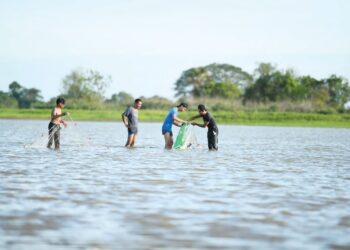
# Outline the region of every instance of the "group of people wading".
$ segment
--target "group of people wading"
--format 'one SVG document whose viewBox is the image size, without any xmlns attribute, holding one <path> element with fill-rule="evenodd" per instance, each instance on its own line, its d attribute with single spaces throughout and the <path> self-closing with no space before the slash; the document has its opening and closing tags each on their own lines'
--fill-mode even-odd
<svg viewBox="0 0 350 250">
<path fill-rule="evenodd" d="M 187 120 L 183 120 L 178 117 L 178 113 L 187 111 L 188 107 L 187 103 L 182 102 L 178 105 L 170 109 L 162 125 L 162 132 L 165 142 L 165 149 L 172 149 L 173 143 L 174 143 L 173 138 L 172 126 L 174 125 L 180 127 L 184 124 L 193 124 L 191 125 L 204 128 L 208 127 L 207 137 L 209 150 L 218 150 L 218 128 L 215 119 L 203 104 L 198 104 L 198 115 L 192 117 Z M 65 105 L 65 99 L 61 97 L 56 100 L 56 105 L 51 114 L 51 120 L 48 127 L 49 131 L 49 140 L 47 146 L 50 149 L 54 141 L 56 151 L 60 148 L 60 124 L 67 128 L 67 123 L 62 118 L 62 117 L 70 114 L 67 112 L 61 112 Z M 127 141 L 125 145 L 127 147 L 135 147 L 138 131 L 138 112 L 142 106 L 142 99 L 135 99 L 134 104 L 126 109 L 122 114 L 122 121 L 127 129 L 128 134 Z M 197 123 L 192 121 L 199 118 L 203 118 L 203 123 Z"/>
</svg>

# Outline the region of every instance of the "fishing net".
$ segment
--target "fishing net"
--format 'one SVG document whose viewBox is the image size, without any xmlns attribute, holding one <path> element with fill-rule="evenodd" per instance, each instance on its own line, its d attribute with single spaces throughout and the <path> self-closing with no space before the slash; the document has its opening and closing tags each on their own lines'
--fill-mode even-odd
<svg viewBox="0 0 350 250">
<path fill-rule="evenodd" d="M 186 149 L 192 147 L 196 147 L 194 146 L 198 145 L 196 136 L 194 130 L 194 126 L 193 126 L 189 124 L 183 124 L 180 129 L 177 138 L 176 136 L 176 140 L 173 146 L 174 149 Z"/>
</svg>

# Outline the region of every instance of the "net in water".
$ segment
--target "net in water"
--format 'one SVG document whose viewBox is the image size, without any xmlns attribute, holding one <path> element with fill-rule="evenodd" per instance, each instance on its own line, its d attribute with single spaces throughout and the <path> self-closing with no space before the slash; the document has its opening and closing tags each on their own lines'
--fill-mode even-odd
<svg viewBox="0 0 350 250">
<path fill-rule="evenodd" d="M 183 124 L 180 129 L 173 146 L 174 149 L 185 149 L 196 146 L 197 144 L 197 140 L 194 131 L 194 126 L 193 126 L 189 124 Z"/>
</svg>

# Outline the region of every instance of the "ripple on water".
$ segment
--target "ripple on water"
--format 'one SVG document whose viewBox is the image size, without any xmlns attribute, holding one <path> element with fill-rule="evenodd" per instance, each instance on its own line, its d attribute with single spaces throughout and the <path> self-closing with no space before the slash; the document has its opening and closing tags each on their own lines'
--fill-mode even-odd
<svg viewBox="0 0 350 250">
<path fill-rule="evenodd" d="M 350 222 L 349 211 L 350 204 L 349 177 L 350 159 L 348 155 L 350 130 L 266 127 L 220 126 L 220 148 L 218 152 L 207 152 L 205 130 L 196 130 L 200 146 L 186 151 L 163 151 L 163 139 L 160 133 L 160 124 L 140 124 L 139 148 L 129 150 L 123 147 L 126 137 L 126 131 L 120 123 L 96 123 L 80 122 L 81 126 L 74 130 L 62 130 L 62 149 L 58 152 L 45 149 L 45 138 L 41 136 L 47 129 L 47 121 L 14 121 L 1 120 L 0 200 L 0 226 L 0 249 L 25 249 L 29 247 L 41 249 L 153 249 L 326 249 L 346 249 L 350 246 L 349 233 Z M 35 142 L 35 147 L 23 147 Z"/>
</svg>

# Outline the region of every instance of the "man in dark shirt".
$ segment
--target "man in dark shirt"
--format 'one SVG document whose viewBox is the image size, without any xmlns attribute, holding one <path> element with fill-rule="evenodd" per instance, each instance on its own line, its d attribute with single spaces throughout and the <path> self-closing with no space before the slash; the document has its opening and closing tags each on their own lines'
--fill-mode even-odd
<svg viewBox="0 0 350 250">
<path fill-rule="evenodd" d="M 206 108 L 203 104 L 198 104 L 198 109 L 199 115 L 193 117 L 188 120 L 191 121 L 201 117 L 203 118 L 204 124 L 194 123 L 196 122 L 191 123 L 192 125 L 201 127 L 203 128 L 208 127 L 208 134 L 207 132 L 208 144 L 209 150 L 218 150 L 218 128 L 215 120 L 213 116 L 208 112 Z"/>
</svg>

